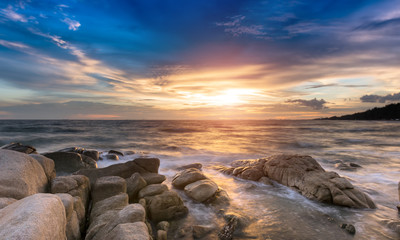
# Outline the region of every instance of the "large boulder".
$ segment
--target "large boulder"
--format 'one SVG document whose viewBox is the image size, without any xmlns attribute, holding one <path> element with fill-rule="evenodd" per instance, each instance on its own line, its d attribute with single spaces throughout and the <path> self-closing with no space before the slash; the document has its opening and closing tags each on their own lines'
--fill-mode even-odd
<svg viewBox="0 0 400 240">
<path fill-rule="evenodd" d="M 165 181 L 166 179 L 167 178 L 163 175 L 155 173 L 142 173 L 141 175 L 148 185 L 149 184 L 159 184 Z"/>
<path fill-rule="evenodd" d="M 38 161 L 41 165 L 46 175 L 49 182 L 53 180 L 56 176 L 55 164 L 53 160 L 42 155 L 38 154 L 30 154 L 31 157 Z"/>
<path fill-rule="evenodd" d="M 129 196 L 129 201 L 132 202 L 133 202 L 138 199 L 137 198 L 138 192 L 147 185 L 147 182 L 143 179 L 139 173 L 133 173 L 132 176 L 126 179 L 127 187 L 127 192 Z"/>
<path fill-rule="evenodd" d="M 143 222 L 135 222 L 133 223 L 126 223 L 117 225 L 113 230 L 106 235 L 104 239 L 111 240 L 122 240 L 120 239 L 127 240 L 149 240 L 150 236 L 148 232 L 147 225 Z"/>
<path fill-rule="evenodd" d="M 128 197 L 126 193 L 120 193 L 120 194 L 110 197 L 95 203 L 94 204 L 91 211 L 90 216 L 90 222 L 94 221 L 97 218 L 105 212 L 107 211 L 114 210 L 121 210 L 129 204 L 128 201 Z"/>
<path fill-rule="evenodd" d="M 95 183 L 98 178 L 106 176 L 118 176 L 123 178 L 127 178 L 131 177 L 133 173 L 150 173 L 146 168 L 142 167 L 147 163 L 153 166 L 153 167 L 146 167 L 152 170 L 155 166 L 159 166 L 159 159 L 153 158 L 140 158 L 140 160 L 134 159 L 136 160 L 129 161 L 125 163 L 115 164 L 104 168 L 92 169 L 82 169 L 73 174 L 78 174 L 87 176 L 89 178 L 92 185 Z M 158 168 L 157 171 L 158 173 Z"/>
<path fill-rule="evenodd" d="M 22 239 L 27 240 L 39 240 L 43 239 L 66 240 L 66 217 L 64 205 L 58 196 L 50 194 L 36 194 L 18 201 L 0 210 L 0 233 L 1 239 L 16 240 Z"/>
<path fill-rule="evenodd" d="M 19 199 L 38 193 L 46 192 L 48 188 L 48 179 L 42 167 L 38 161 L 26 154 L 10 150 L 0 150 L 0 197 L 5 197 Z"/>
<path fill-rule="evenodd" d="M 79 220 L 78 215 L 74 208 L 74 196 L 73 198 L 70 194 L 62 193 L 58 193 L 57 195 L 61 200 L 64 206 L 66 214 L 67 225 L 66 226 L 66 232 L 67 240 L 80 240 L 81 238 L 81 232 Z"/>
<path fill-rule="evenodd" d="M 0 209 L 4 208 L 13 203 L 17 201 L 16 199 L 12 198 L 11 198 L 4 197 L 0 198 Z"/>
<path fill-rule="evenodd" d="M 137 158 L 133 160 L 135 161 L 134 162 L 143 168 L 147 171 L 151 173 L 158 173 L 158 171 L 160 164 L 160 160 L 157 158 Z"/>
<path fill-rule="evenodd" d="M 57 175 L 65 175 L 71 173 L 73 173 L 81 169 L 93 168 L 97 168 L 97 164 L 95 160 L 87 156 L 72 152 L 50 152 L 52 153 L 47 153 L 43 154 L 44 156 L 54 160 L 56 169 Z"/>
<path fill-rule="evenodd" d="M 145 197 L 157 195 L 162 193 L 168 190 L 168 188 L 166 185 L 162 184 L 151 184 L 149 185 L 148 185 L 139 191 L 138 196 L 138 198 L 143 198 Z"/>
<path fill-rule="evenodd" d="M 67 147 L 69 148 L 65 148 L 58 151 L 56 152 L 65 152 L 78 153 L 86 156 L 89 157 L 94 160 L 97 161 L 99 160 L 99 152 L 96 150 L 90 150 L 80 147 Z"/>
<path fill-rule="evenodd" d="M 202 180 L 208 178 L 198 169 L 194 168 L 190 168 L 178 173 L 173 177 L 172 184 L 175 188 L 182 189 L 187 185 L 193 183 L 197 181 Z"/>
<path fill-rule="evenodd" d="M 11 144 L 4 145 L 1 147 L 0 148 L 1 149 L 11 150 L 27 154 L 33 154 L 37 153 L 35 148 L 31 146 L 27 145 L 24 145 L 20 143 L 9 143 Z"/>
<path fill-rule="evenodd" d="M 156 223 L 162 221 L 166 221 L 182 217 L 188 213 L 188 209 L 184 205 L 182 200 L 176 192 L 170 191 L 166 191 L 161 194 L 150 197 L 146 199 L 148 203 L 149 217 L 152 220 Z"/>
<path fill-rule="evenodd" d="M 265 176 L 282 184 L 290 187 L 296 190 L 306 197 L 326 203 L 356 208 L 375 208 L 376 206 L 370 197 L 356 188 L 346 179 L 341 177 L 336 172 L 327 172 L 320 166 L 316 160 L 309 156 L 297 155 L 275 155 L 265 159 L 265 162 L 263 170 Z"/>
<path fill-rule="evenodd" d="M 89 180 L 86 176 L 80 175 L 73 175 L 69 176 L 63 176 L 57 177 L 51 181 L 51 193 L 67 193 L 75 197 L 80 197 L 85 207 L 87 207 L 89 200 L 90 187 Z"/>
<path fill-rule="evenodd" d="M 126 180 L 120 177 L 116 176 L 108 176 L 104 177 L 98 178 L 91 192 L 92 200 L 93 204 L 104 199 L 117 195 L 121 193 L 126 193 L 127 189 L 127 187 Z"/>
<path fill-rule="evenodd" d="M 184 190 L 186 195 L 198 202 L 203 202 L 210 198 L 217 192 L 218 188 L 217 184 L 211 180 L 209 179 L 203 179 L 205 180 L 200 180 L 185 186 Z"/>
</svg>

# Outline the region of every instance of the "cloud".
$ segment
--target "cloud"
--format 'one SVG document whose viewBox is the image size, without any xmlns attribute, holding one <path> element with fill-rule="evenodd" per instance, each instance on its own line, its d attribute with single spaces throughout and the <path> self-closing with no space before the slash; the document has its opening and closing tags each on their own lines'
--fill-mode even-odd
<svg viewBox="0 0 400 240">
<path fill-rule="evenodd" d="M 324 106 L 327 102 L 323 99 L 318 100 L 315 98 L 311 100 L 298 99 L 290 100 L 285 101 L 288 103 L 294 103 L 302 106 L 309 107 L 310 107 L 315 110 L 319 110 L 324 109 L 329 107 Z"/>
<path fill-rule="evenodd" d="M 3 9 L 0 10 L 0 14 L 9 20 L 15 21 L 18 22 L 28 22 L 28 18 L 27 18 L 23 15 L 16 12 L 10 4 L 7 8 Z"/>
<path fill-rule="evenodd" d="M 374 21 L 366 23 L 365 23 L 355 28 L 354 30 L 378 30 L 390 27 L 400 27 L 400 17 L 396 17 L 398 18 L 387 19 L 378 21 Z"/>
<path fill-rule="evenodd" d="M 70 19 L 71 18 L 66 18 L 63 20 L 62 21 L 68 25 L 68 29 L 71 30 L 75 31 L 78 30 L 78 29 L 81 25 L 78 21 Z"/>
<path fill-rule="evenodd" d="M 218 26 L 221 27 L 225 27 L 224 31 L 233 35 L 233 36 L 248 35 L 261 36 L 265 36 L 266 34 L 264 31 L 264 27 L 261 25 L 253 25 L 255 24 L 246 25 L 243 21 L 247 17 L 240 15 L 229 18 L 231 19 L 229 20 L 231 21 L 223 22 L 219 22 L 215 23 L 217 27 Z"/>
<path fill-rule="evenodd" d="M 363 102 L 376 103 L 378 102 L 381 103 L 389 102 L 400 101 L 400 93 L 396 93 L 392 94 L 389 94 L 384 96 L 374 95 L 365 95 L 360 98 L 360 100 Z"/>
</svg>

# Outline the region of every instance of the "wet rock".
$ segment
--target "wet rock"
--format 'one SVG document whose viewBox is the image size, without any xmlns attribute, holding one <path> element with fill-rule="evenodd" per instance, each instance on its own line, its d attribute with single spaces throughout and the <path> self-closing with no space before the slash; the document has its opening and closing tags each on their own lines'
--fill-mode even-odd
<svg viewBox="0 0 400 240">
<path fill-rule="evenodd" d="M 349 163 L 349 166 L 352 167 L 357 168 L 361 168 L 362 166 L 358 164 L 354 163 Z"/>
<path fill-rule="evenodd" d="M 0 198 L 0 209 L 2 209 L 13 203 L 17 201 L 16 199 L 12 198 L 2 197 L 4 198 Z"/>
<path fill-rule="evenodd" d="M 234 233 L 238 224 L 238 220 L 234 218 L 232 218 L 226 223 L 222 229 L 218 234 L 218 238 L 221 240 L 232 240 L 233 238 Z"/>
<path fill-rule="evenodd" d="M 356 208 L 376 208 L 375 204 L 369 196 L 356 188 L 347 180 L 341 177 L 336 172 L 327 172 L 318 164 L 316 160 L 309 156 L 297 155 L 275 155 L 265 159 L 264 171 L 264 175 L 271 179 L 296 190 L 307 197 L 321 202 Z"/>
<path fill-rule="evenodd" d="M 125 155 L 134 155 L 135 153 L 135 151 L 125 151 Z"/>
<path fill-rule="evenodd" d="M 192 163 L 194 164 L 190 164 L 178 167 L 178 168 L 175 169 L 179 171 L 180 171 L 188 169 L 193 168 L 200 170 L 202 169 L 202 164 L 200 163 Z"/>
<path fill-rule="evenodd" d="M 113 160 L 118 161 L 119 160 L 119 156 L 115 154 L 107 154 L 105 157 L 109 160 Z"/>
<path fill-rule="evenodd" d="M 142 198 L 150 196 L 158 195 L 168 190 L 168 188 L 166 185 L 162 184 L 152 184 L 148 185 L 139 191 L 138 196 L 140 198 Z"/>
<path fill-rule="evenodd" d="M 218 188 L 217 184 L 209 179 L 203 179 L 205 180 L 200 180 L 185 186 L 184 190 L 186 195 L 198 202 L 203 202 L 210 198 L 215 194 L 218 189 Z"/>
<path fill-rule="evenodd" d="M 142 173 L 141 175 L 148 185 L 149 184 L 159 184 L 165 181 L 166 179 L 167 178 L 163 175 L 155 173 Z"/>
<path fill-rule="evenodd" d="M 42 155 L 36 154 L 30 154 L 30 156 L 39 162 L 43 169 L 49 182 L 53 180 L 56 176 L 55 164 L 53 160 Z"/>
<path fill-rule="evenodd" d="M 54 152 L 50 153 L 46 153 L 42 155 L 53 160 L 55 164 L 55 168 L 57 173 L 57 175 L 64 175 L 69 173 L 73 173 L 81 169 L 93 168 L 97 168 L 97 164 L 96 161 L 86 156 L 82 156 L 82 155 L 78 153 L 68 152 Z"/>
<path fill-rule="evenodd" d="M 134 162 L 147 171 L 151 173 L 158 173 L 158 171 L 160 164 L 160 160 L 157 158 L 138 158 L 134 159 Z"/>
<path fill-rule="evenodd" d="M 147 204 L 149 212 L 149 217 L 153 222 L 157 223 L 161 221 L 166 221 L 179 218 L 184 216 L 188 213 L 188 209 L 184 205 L 182 200 L 176 192 L 170 191 L 166 191 L 161 194 L 153 196 L 149 199 Z"/>
<path fill-rule="evenodd" d="M 147 185 L 147 182 L 143 179 L 139 173 L 133 173 L 131 177 L 126 179 L 127 187 L 127 192 L 129 196 L 129 201 L 132 202 L 136 201 L 138 192 Z"/>
<path fill-rule="evenodd" d="M 36 149 L 33 147 L 28 145 L 24 145 L 20 143 L 9 143 L 11 144 L 4 145 L 0 147 L 0 149 L 10 150 L 19 152 L 27 154 L 37 154 Z"/>
<path fill-rule="evenodd" d="M 400 234 L 400 221 L 398 220 L 392 219 L 388 219 L 390 220 L 385 220 L 381 222 L 387 226 L 387 227 L 395 232 L 398 232 L 396 233 Z"/>
<path fill-rule="evenodd" d="M 233 167 L 228 167 L 217 165 L 219 166 L 214 166 L 212 167 L 213 169 L 218 171 L 224 174 L 231 175 L 233 175 L 233 171 L 236 169 Z"/>
<path fill-rule="evenodd" d="M 219 188 L 214 195 L 205 201 L 204 203 L 209 204 L 210 204 L 214 207 L 218 208 L 222 208 L 230 205 L 230 198 L 228 194 L 225 190 Z"/>
<path fill-rule="evenodd" d="M 90 180 L 91 186 L 95 183 L 98 178 L 106 176 L 118 176 L 124 178 L 128 178 L 132 176 L 132 174 L 136 173 L 137 172 L 142 174 L 143 173 L 148 173 L 149 171 L 144 168 L 140 165 L 137 164 L 136 160 L 132 160 L 134 161 L 129 161 L 125 163 L 115 164 L 104 168 L 92 169 L 83 169 L 73 174 L 83 175 L 87 176 Z M 159 159 L 156 160 L 150 160 L 149 162 L 153 165 L 155 165 L 157 161 L 158 160 L 158 166 L 159 164 Z"/>
<path fill-rule="evenodd" d="M 92 200 L 93 204 L 104 199 L 117 195 L 121 193 L 126 193 L 127 187 L 125 179 L 122 178 L 117 176 L 105 176 L 107 177 L 102 177 L 97 180 L 91 192 Z"/>
<path fill-rule="evenodd" d="M 246 180 L 257 181 L 263 176 L 263 172 L 261 170 L 254 168 L 250 167 L 246 167 L 238 176 L 239 177 Z"/>
<path fill-rule="evenodd" d="M 85 150 L 84 148 L 80 147 L 67 147 L 69 148 L 65 148 L 57 151 L 58 152 L 66 152 L 77 153 L 82 154 Z"/>
<path fill-rule="evenodd" d="M 206 179 L 206 176 L 199 170 L 194 168 L 190 168 L 176 174 L 173 179 L 172 182 L 172 184 L 175 188 L 182 189 L 189 184 L 193 183 L 200 180 Z"/>
<path fill-rule="evenodd" d="M 355 227 L 351 224 L 342 223 L 340 227 L 343 229 L 344 229 L 350 234 L 354 235 L 356 232 L 356 231 Z"/>
<path fill-rule="evenodd" d="M 265 177 L 262 177 L 257 181 L 266 185 L 271 185 L 272 187 L 273 183 L 269 178 L 268 178 L 264 176 Z"/>
<path fill-rule="evenodd" d="M 246 228 L 250 223 L 250 219 L 246 216 L 243 215 L 236 212 L 225 212 L 223 216 L 226 222 L 231 222 L 231 220 L 234 220 L 235 224 L 235 229 L 239 231 L 240 231 Z"/>
<path fill-rule="evenodd" d="M 113 154 L 121 156 L 125 156 L 124 155 L 122 152 L 115 150 L 110 150 L 109 149 L 108 154 Z"/>
<path fill-rule="evenodd" d="M 135 222 L 133 223 L 126 223 L 117 225 L 111 232 L 106 235 L 104 239 L 111 240 L 122 240 L 120 239 L 127 240 L 149 240 L 150 236 L 148 232 L 147 231 L 147 227 L 145 223 L 141 222 Z"/>
<path fill-rule="evenodd" d="M 169 222 L 165 221 L 162 221 L 158 223 L 156 227 L 157 227 L 158 230 L 163 230 L 167 232 L 168 232 L 170 226 Z"/>
<path fill-rule="evenodd" d="M 47 191 L 49 186 L 47 177 L 42 167 L 37 160 L 26 154 L 15 151 L 0 149 L 0 197 L 19 199 L 38 193 L 42 193 Z"/>
<path fill-rule="evenodd" d="M 100 155 L 98 151 L 96 150 L 85 150 L 83 151 L 83 155 L 84 155 L 96 161 L 100 160 L 99 159 L 99 155 Z"/>
<path fill-rule="evenodd" d="M 336 165 L 335 163 L 335 168 L 340 169 L 338 170 L 348 171 L 352 171 L 356 170 L 356 167 L 353 167 L 346 163 L 337 163 Z"/>
<path fill-rule="evenodd" d="M 25 198 L 14 203 L 0 210 L 0 233 L 1 239 L 20 239 L 39 240 L 43 239 L 66 240 L 66 217 L 64 205 L 58 196 L 51 194 L 43 194 L 39 193 Z"/>
<path fill-rule="evenodd" d="M 196 239 L 202 238 L 204 237 L 215 229 L 214 226 L 210 225 L 195 225 L 192 227 L 193 237 Z"/>
</svg>

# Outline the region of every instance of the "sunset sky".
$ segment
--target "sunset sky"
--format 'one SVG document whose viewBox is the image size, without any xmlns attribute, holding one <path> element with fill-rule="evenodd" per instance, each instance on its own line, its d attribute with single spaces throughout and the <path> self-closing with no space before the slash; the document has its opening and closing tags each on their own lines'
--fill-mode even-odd
<svg viewBox="0 0 400 240">
<path fill-rule="evenodd" d="M 1 0 L 0 5 L 0 119 L 305 119 L 347 114 L 400 101 L 400 0 L 359 1 L 339 0 L 248 1 L 220 0 Z"/>
</svg>

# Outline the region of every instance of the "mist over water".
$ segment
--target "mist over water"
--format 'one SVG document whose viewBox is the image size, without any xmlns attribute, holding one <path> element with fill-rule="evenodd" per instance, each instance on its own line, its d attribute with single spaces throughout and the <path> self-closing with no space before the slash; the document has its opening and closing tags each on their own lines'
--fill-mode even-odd
<svg viewBox="0 0 400 240">
<path fill-rule="evenodd" d="M 112 149 L 125 151 L 134 150 L 136 155 L 122 157 L 119 162 L 127 161 L 139 156 L 155 156 L 161 159 L 160 173 L 167 175 L 167 185 L 175 173 L 174 168 L 181 165 L 197 162 L 203 163 L 203 171 L 230 195 L 232 202 L 231 208 L 251 217 L 251 224 L 240 239 L 399 239 L 399 235 L 387 228 L 383 221 L 390 219 L 400 220 L 395 206 L 399 203 L 397 185 L 400 180 L 400 122 L 364 121 L 87 121 L 69 120 L 63 121 L 1 120 L 0 125 L 0 146 L 14 141 L 32 145 L 40 152 L 55 151 L 66 147 L 77 146 L 105 151 Z M 306 154 L 312 156 L 328 171 L 334 171 L 349 179 L 351 183 L 370 195 L 378 206 L 377 210 L 361 210 L 332 206 L 311 201 L 282 185 L 269 186 L 230 177 L 211 170 L 210 166 L 217 164 L 227 165 L 234 160 L 243 159 L 252 159 L 269 156 L 278 153 Z M 203 224 L 208 224 L 213 221 L 214 216 L 208 207 L 188 201 L 188 206 L 196 221 Z M 357 163 L 363 167 L 355 171 L 344 171 L 336 169 L 334 165 L 339 161 Z M 353 237 L 341 230 L 337 225 L 343 222 L 354 224 L 358 233 Z M 117 163 L 116 161 L 102 160 L 97 163 L 102 167 Z"/>
</svg>

